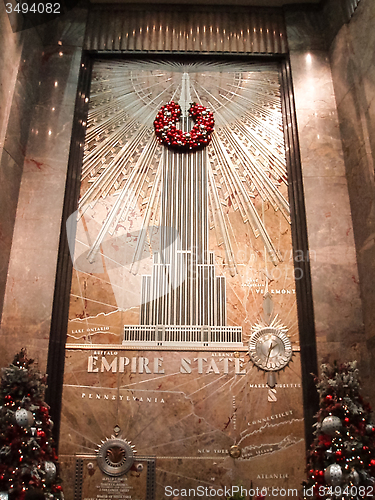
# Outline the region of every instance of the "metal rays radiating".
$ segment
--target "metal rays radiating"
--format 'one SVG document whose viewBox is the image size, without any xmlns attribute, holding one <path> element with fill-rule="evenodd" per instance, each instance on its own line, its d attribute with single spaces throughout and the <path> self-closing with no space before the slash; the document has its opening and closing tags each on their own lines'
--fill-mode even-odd
<svg viewBox="0 0 375 500">
<path fill-rule="evenodd" d="M 117 198 L 108 213 L 99 233 L 91 246 L 88 258 L 93 262 L 107 234 L 115 234 L 117 226 L 137 207 L 143 211 L 143 229 L 156 225 L 160 219 L 160 188 L 163 157 L 162 146 L 156 141 L 153 129 L 153 121 L 160 107 L 172 99 L 178 101 L 181 91 L 183 73 L 189 73 L 191 98 L 214 111 L 215 127 L 211 144 L 207 147 L 210 226 L 215 228 L 219 245 L 224 245 L 229 271 L 233 275 L 237 272 L 232 242 L 232 233 L 227 214 L 231 210 L 240 211 L 243 222 L 250 225 L 254 238 L 261 238 L 271 261 L 276 265 L 282 260 L 262 218 L 262 203 L 268 203 L 289 221 L 289 207 L 285 196 L 287 183 L 280 97 L 280 87 L 277 68 L 273 64 L 209 63 L 185 64 L 149 61 L 99 61 L 94 64 L 83 165 L 81 195 L 79 206 L 80 217 L 100 200 L 113 194 Z M 138 258 L 144 249 L 146 231 L 141 231 L 134 257 L 132 270 L 136 274 Z"/>
</svg>

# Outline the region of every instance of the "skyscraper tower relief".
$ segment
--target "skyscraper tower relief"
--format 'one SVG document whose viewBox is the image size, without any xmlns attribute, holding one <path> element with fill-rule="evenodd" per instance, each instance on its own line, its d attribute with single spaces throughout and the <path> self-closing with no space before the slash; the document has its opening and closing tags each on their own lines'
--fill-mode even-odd
<svg viewBox="0 0 375 500">
<path fill-rule="evenodd" d="M 216 276 L 213 252 L 209 250 L 209 237 L 207 152 L 205 148 L 193 151 L 181 152 L 164 147 L 163 158 L 161 190 L 160 242 L 159 251 L 154 253 L 152 274 L 142 276 L 140 325 L 125 325 L 123 344 L 134 343 L 144 343 L 158 345 L 174 344 L 183 345 L 192 343 L 202 345 L 242 345 L 242 327 L 226 326 L 226 284 L 224 276 Z M 185 133 L 192 129 L 192 121 L 188 113 L 191 102 L 189 75 L 183 72 L 179 103 L 181 110 L 180 126 Z"/>
</svg>

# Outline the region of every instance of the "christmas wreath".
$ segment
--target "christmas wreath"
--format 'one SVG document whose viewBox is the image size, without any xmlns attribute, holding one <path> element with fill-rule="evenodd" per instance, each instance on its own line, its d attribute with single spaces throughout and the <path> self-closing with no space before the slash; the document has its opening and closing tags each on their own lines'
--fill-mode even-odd
<svg viewBox="0 0 375 500">
<path fill-rule="evenodd" d="M 180 120 L 181 112 L 180 105 L 171 100 L 167 105 L 162 106 L 157 115 L 154 122 L 155 133 L 159 142 L 173 149 L 181 151 L 190 151 L 200 149 L 209 144 L 214 127 L 214 122 L 213 113 L 208 109 L 196 103 L 192 103 L 188 111 L 195 123 L 190 132 L 184 132 L 176 127 L 176 123 Z"/>
</svg>

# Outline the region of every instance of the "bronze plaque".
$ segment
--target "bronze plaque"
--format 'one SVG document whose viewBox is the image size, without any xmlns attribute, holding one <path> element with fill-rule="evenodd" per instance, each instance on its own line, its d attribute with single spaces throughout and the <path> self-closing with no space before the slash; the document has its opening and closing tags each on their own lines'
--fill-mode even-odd
<svg viewBox="0 0 375 500">
<path fill-rule="evenodd" d="M 150 472 L 148 469 L 149 463 L 147 460 L 139 458 L 132 469 L 125 474 L 118 476 L 111 476 L 102 472 L 97 463 L 97 458 L 94 454 L 93 456 L 77 457 L 76 466 L 76 474 L 75 497 L 84 500 L 153 500 L 152 492 L 154 487 L 154 478 L 151 477 L 151 485 L 150 482 Z"/>
</svg>

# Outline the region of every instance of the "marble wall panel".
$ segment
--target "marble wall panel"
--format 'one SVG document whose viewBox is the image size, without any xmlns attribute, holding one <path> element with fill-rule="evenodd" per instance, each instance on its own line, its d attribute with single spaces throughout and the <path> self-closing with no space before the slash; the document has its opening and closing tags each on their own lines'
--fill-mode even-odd
<svg viewBox="0 0 375 500">
<path fill-rule="evenodd" d="M 288 47 L 291 52 L 311 50 L 325 50 L 326 48 L 325 24 L 318 6 L 311 8 L 306 8 L 306 6 L 285 7 L 285 18 L 287 29 Z"/>
<path fill-rule="evenodd" d="M 312 287 L 315 317 L 315 325 L 318 343 L 318 362 L 333 360 L 333 357 L 343 360 L 358 358 L 363 361 L 366 356 L 363 344 L 363 321 L 351 215 L 337 112 L 328 51 L 324 50 L 323 41 L 315 13 L 307 13 L 300 24 L 293 16 L 287 16 L 287 27 L 288 39 L 291 49 L 290 57 L 294 87 L 305 199 L 309 246 L 312 257 L 311 262 Z M 317 26 L 317 33 L 311 28 Z M 294 27 L 297 22 L 298 30 Z"/>
<path fill-rule="evenodd" d="M 2 303 L 4 294 L 14 220 L 15 206 L 18 195 L 18 188 L 21 176 L 21 172 L 18 166 L 4 149 L 4 144 L 6 132 L 13 96 L 22 49 L 22 41 L 21 36 L 17 34 L 13 34 L 11 25 L 5 10 L 5 4 L 1 2 L 0 9 L 0 45 L 2 49 L 0 56 L 0 169 L 0 208 L 3 215 L 0 221 L 0 313 L 1 316 Z"/>
<path fill-rule="evenodd" d="M 38 95 L 38 76 L 40 64 L 41 48 L 41 41 L 34 29 L 13 33 L 12 29 L 19 20 L 13 16 L 9 18 L 5 11 L 5 4 L 0 5 L 0 44 L 2 48 L 0 70 L 0 175 L 2 180 L 0 188 L 1 212 L 3 216 L 0 221 L 1 244 L 0 261 L 0 317 L 2 311 L 13 231 L 21 177 L 32 112 Z"/>
<path fill-rule="evenodd" d="M 21 180 L 22 170 L 6 151 L 0 149 L 0 155 L 2 153 L 0 164 L 0 212 L 2 215 L 0 223 L 0 313 L 1 317 L 2 304 L 5 291 L 6 279 L 8 269 L 9 257 L 12 240 L 16 206 L 17 202 L 20 182 Z"/>
<path fill-rule="evenodd" d="M 375 312 L 373 306 L 375 295 L 373 284 L 375 275 L 375 191 L 374 168 L 375 146 L 375 75 L 374 64 L 375 34 L 372 28 L 375 18 L 375 4 L 368 0 L 361 0 L 350 22 L 342 27 L 330 47 L 330 58 L 343 146 L 344 157 L 356 247 L 356 255 L 358 262 L 359 280 L 362 302 L 364 323 L 369 355 L 372 356 L 372 348 L 375 343 Z M 369 378 L 366 388 L 373 397 L 375 397 L 371 382 L 371 368 L 375 359 L 370 357 L 367 373 L 363 370 L 363 377 Z"/>
<path fill-rule="evenodd" d="M 350 34 L 350 40 L 354 54 L 356 58 L 356 65 L 361 75 L 365 75 L 373 66 L 375 59 L 374 51 L 372 50 L 375 44 L 375 34 L 373 29 L 375 16 L 375 8 L 374 3 L 368 0 L 361 0 L 348 26 Z"/>
<path fill-rule="evenodd" d="M 40 28 L 42 38 L 45 45 L 61 45 L 65 47 L 69 46 L 72 47 L 82 47 L 83 45 L 86 24 L 87 14 L 88 13 L 87 9 L 79 6 L 77 6 L 64 15 L 60 16 L 53 21 L 46 24 Z"/>
<path fill-rule="evenodd" d="M 39 93 L 39 72 L 41 64 L 42 46 L 41 41 L 37 33 L 32 29 L 21 32 L 23 46 L 17 76 L 11 107 L 4 144 L 4 147 L 17 163 L 22 166 L 25 155 L 33 109 L 37 101 Z"/>
<path fill-rule="evenodd" d="M 343 25 L 349 21 L 349 17 L 352 12 L 354 2 L 353 1 L 349 7 L 348 0 L 340 1 L 342 0 L 327 0 L 322 7 L 321 17 L 324 24 L 324 30 L 328 48 L 339 31 Z"/>
<path fill-rule="evenodd" d="M 51 112 L 59 108 L 68 106 L 71 113 L 74 112 L 74 107 L 78 77 L 78 70 L 81 57 L 81 49 L 76 47 L 56 45 L 49 45 L 44 48 L 43 56 L 42 75 L 40 79 L 40 98 L 37 104 L 42 105 L 50 106 Z"/>
<path fill-rule="evenodd" d="M 0 69 L 0 148 L 3 148 L 7 125 L 18 69 L 20 59 L 22 50 L 22 38 L 20 34 L 13 34 L 11 25 L 6 11 L 5 4 L 1 2 L 0 9 L 0 45 L 2 48 L 0 56 L 1 60 Z"/>
<path fill-rule="evenodd" d="M 344 176 L 345 172 L 340 134 L 335 103 L 328 55 L 322 51 L 292 53 L 291 57 L 299 134 L 303 164 L 303 176 L 308 177 Z"/>
<path fill-rule="evenodd" d="M 80 63 L 83 26 L 82 16 L 77 18 L 71 31 L 69 25 L 73 18 L 72 12 L 65 20 L 61 19 L 37 29 L 49 44 L 44 46 L 38 55 L 39 69 L 32 72 L 33 81 L 29 89 L 28 78 L 20 79 L 20 95 L 24 100 L 10 122 L 8 139 L 23 169 L 10 260 L 2 321 L 2 334 L 0 342 L 7 347 L 4 351 L 4 364 L 12 359 L 15 349 L 27 343 L 31 356 L 36 356 L 40 363 L 41 369 L 45 370 L 48 351 L 48 343 L 63 200 Z M 24 141 L 18 126 L 22 117 L 28 114 L 22 106 L 30 106 L 30 126 L 27 131 L 27 143 L 22 157 L 16 144 L 16 139 Z M 21 76 L 23 68 L 33 61 L 26 57 L 20 66 Z M 36 105 L 30 105 L 32 98 L 37 98 Z M 63 45 L 64 36 L 71 44 Z M 9 338 L 15 339 L 10 347 Z M 53 36 L 48 37 L 52 27 Z"/>
<path fill-rule="evenodd" d="M 335 354 L 341 360 L 349 360 L 353 359 L 352 347 L 355 342 L 360 342 L 363 337 L 362 318 L 355 250 L 353 243 L 353 234 L 345 176 L 335 177 L 309 177 L 304 179 L 306 202 L 314 200 L 314 207 L 310 206 L 307 215 L 310 248 L 312 256 L 311 265 L 315 311 L 316 331 L 319 340 L 330 342 L 341 341 L 340 356 L 335 350 Z M 342 207 L 342 200 L 346 201 L 346 210 Z M 338 198 L 341 203 L 337 203 Z"/>
</svg>

